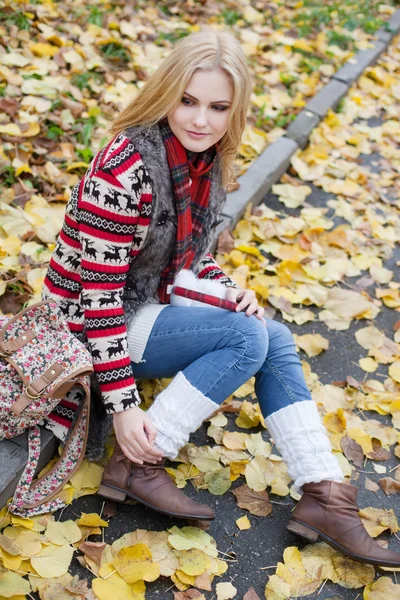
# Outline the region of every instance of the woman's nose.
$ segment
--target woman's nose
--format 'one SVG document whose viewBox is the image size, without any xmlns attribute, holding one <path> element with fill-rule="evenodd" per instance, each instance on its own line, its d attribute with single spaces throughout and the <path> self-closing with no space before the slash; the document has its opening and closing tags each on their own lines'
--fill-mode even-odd
<svg viewBox="0 0 400 600">
<path fill-rule="evenodd" d="M 197 110 L 193 118 L 193 125 L 200 128 L 204 128 L 207 124 L 207 118 L 206 111 L 201 109 Z"/>
</svg>

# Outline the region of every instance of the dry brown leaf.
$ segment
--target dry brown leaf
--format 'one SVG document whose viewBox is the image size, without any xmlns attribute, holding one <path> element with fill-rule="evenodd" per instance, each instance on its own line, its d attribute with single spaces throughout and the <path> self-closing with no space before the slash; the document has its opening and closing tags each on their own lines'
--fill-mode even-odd
<svg viewBox="0 0 400 600">
<path fill-rule="evenodd" d="M 365 480 L 365 487 L 366 489 L 375 493 L 379 490 L 379 485 L 370 479 L 366 477 Z"/>
<path fill-rule="evenodd" d="M 102 542 L 90 542 L 86 541 L 81 544 L 78 548 L 84 554 L 99 565 L 101 565 L 101 556 L 105 547 L 106 547 L 106 543 Z"/>
<path fill-rule="evenodd" d="M 251 587 L 246 593 L 243 598 L 243 600 L 260 600 L 259 596 L 258 595 L 255 591 L 253 587 Z"/>
<path fill-rule="evenodd" d="M 341 448 L 345 455 L 347 459 L 351 460 L 357 467 L 361 467 L 363 463 L 363 451 L 361 446 L 353 439 L 346 435 L 341 439 L 340 444 Z"/>
<path fill-rule="evenodd" d="M 391 477 L 384 477 L 386 478 L 382 478 L 378 481 L 379 485 L 388 496 L 393 494 L 400 493 L 400 481 L 395 480 Z"/>
<path fill-rule="evenodd" d="M 205 600 L 205 598 L 203 594 L 198 590 L 194 589 L 188 589 L 190 590 L 179 592 L 174 592 L 174 600 L 192 600 L 196 599 L 201 600 Z"/>
<path fill-rule="evenodd" d="M 247 510 L 254 515 L 264 517 L 268 516 L 272 511 L 272 505 L 269 500 L 269 494 L 265 491 L 258 492 L 251 489 L 245 484 L 231 491 L 235 496 L 239 507 Z"/>
</svg>

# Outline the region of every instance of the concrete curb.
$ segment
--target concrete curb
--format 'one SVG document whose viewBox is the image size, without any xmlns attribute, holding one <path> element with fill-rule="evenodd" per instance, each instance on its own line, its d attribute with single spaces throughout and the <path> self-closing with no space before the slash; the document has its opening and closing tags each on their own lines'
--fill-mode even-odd
<svg viewBox="0 0 400 600">
<path fill-rule="evenodd" d="M 28 449 L 27 430 L 22 434 L 15 437 L 11 440 L 1 440 L 0 445 L 0 508 L 2 508 L 11 497 L 26 465 L 28 457 Z M 41 451 L 36 474 L 44 467 L 55 454 L 59 444 L 59 440 L 48 430 L 41 427 Z"/>
<path fill-rule="evenodd" d="M 383 29 L 376 33 L 376 40 L 371 49 L 360 51 L 341 68 L 296 117 L 287 130 L 285 135 L 270 145 L 266 149 L 255 161 L 244 175 L 239 178 L 240 189 L 229 194 L 221 216 L 223 220 L 216 229 L 213 250 L 216 248 L 219 233 L 226 229 L 232 229 L 243 215 L 248 204 L 258 205 L 275 183 L 279 180 L 290 164 L 290 159 L 297 150 L 306 146 L 311 132 L 320 122 L 329 110 L 336 108 L 339 101 L 367 67 L 374 63 L 386 49 L 395 35 L 400 31 L 400 8 L 392 16 Z M 6 502 L 13 494 L 27 461 L 27 433 L 12 440 L 1 440 L 0 448 L 0 509 Z M 42 428 L 42 441 L 39 470 L 54 456 L 58 446 L 58 441 L 49 431 Z"/>
<path fill-rule="evenodd" d="M 371 48 L 359 51 L 333 75 L 332 79 L 312 98 L 292 122 L 283 136 L 270 145 L 266 149 L 249 168 L 245 174 L 239 178 L 240 189 L 228 194 L 228 198 L 222 212 L 224 220 L 216 230 L 216 237 L 213 244 L 214 252 L 217 245 L 218 234 L 226 228 L 233 228 L 242 217 L 248 204 L 257 205 L 261 203 L 265 195 L 280 178 L 289 165 L 292 155 L 299 149 L 305 148 L 313 129 L 318 126 L 329 110 L 337 108 L 339 101 L 348 91 L 353 84 L 369 66 L 373 64 L 387 48 L 396 34 L 400 31 L 400 9 L 397 9 L 383 29 L 376 32 L 376 39 Z"/>
</svg>

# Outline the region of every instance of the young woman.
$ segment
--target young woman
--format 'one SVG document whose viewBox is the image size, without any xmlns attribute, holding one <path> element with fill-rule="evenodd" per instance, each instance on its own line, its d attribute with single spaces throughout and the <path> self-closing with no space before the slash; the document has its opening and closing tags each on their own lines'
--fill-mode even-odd
<svg viewBox="0 0 400 600">
<path fill-rule="evenodd" d="M 105 470 L 99 494 L 122 502 L 128 496 L 167 515 L 196 519 L 213 519 L 212 509 L 186 497 L 174 484 L 163 468 L 165 457 L 173 459 L 195 430 L 244 382 L 255 375 L 256 392 L 266 423 L 302 497 L 292 515 L 288 529 L 312 541 L 319 537 L 349 556 L 375 565 L 400 566 L 400 556 L 377 545 L 368 535 L 358 515 L 355 486 L 343 484 L 343 476 L 306 385 L 290 330 L 272 319 L 266 323 L 253 291 L 241 289 L 221 271 L 208 251 L 225 197 L 232 164 L 245 127 L 251 84 L 245 57 L 236 39 L 227 32 L 206 31 L 184 37 L 112 125 L 113 140 L 95 156 L 83 180 L 73 189 L 60 236 L 46 276 L 44 296 L 56 298 L 73 332 L 88 342 L 92 353 L 95 372 L 106 411 L 111 414 L 118 444 Z M 171 290 L 178 273 L 189 268 L 208 293 L 223 289 L 226 298 L 237 303 L 236 313 L 207 306 L 171 306 Z M 158 395 L 148 412 L 142 412 L 134 378 L 175 377 L 168 387 Z"/>
</svg>

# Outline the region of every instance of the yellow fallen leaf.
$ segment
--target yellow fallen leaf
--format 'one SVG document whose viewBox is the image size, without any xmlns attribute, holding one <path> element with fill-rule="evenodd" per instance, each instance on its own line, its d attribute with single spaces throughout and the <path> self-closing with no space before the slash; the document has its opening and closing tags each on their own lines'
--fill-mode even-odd
<svg viewBox="0 0 400 600">
<path fill-rule="evenodd" d="M 276 480 L 276 472 L 273 463 L 262 456 L 257 456 L 245 467 L 245 477 L 247 485 L 253 490 L 259 492 L 263 491 Z"/>
<path fill-rule="evenodd" d="M 337 460 L 344 476 L 345 477 L 350 477 L 352 473 L 353 469 L 350 463 L 346 457 L 342 454 L 342 452 L 337 451 L 333 451 L 333 453 Z"/>
<path fill-rule="evenodd" d="M 179 580 L 180 582 L 189 586 L 195 586 L 196 576 L 188 575 L 183 571 L 179 569 L 177 569 L 174 574 Z M 203 575 L 204 573 L 200 574 Z"/>
<path fill-rule="evenodd" d="M 40 132 L 40 126 L 38 122 L 30 122 L 28 128 L 21 132 L 22 137 L 32 137 L 37 136 Z"/>
<path fill-rule="evenodd" d="M 77 491 L 83 488 L 89 488 L 93 489 L 98 488 L 100 484 L 103 471 L 103 468 L 93 462 L 90 462 L 86 459 L 84 459 L 81 464 L 79 468 L 72 476 L 69 481 Z"/>
<path fill-rule="evenodd" d="M 14 66 L 23 68 L 30 63 L 30 59 L 17 52 L 11 52 L 5 53 L 0 57 L 0 62 L 8 66 Z"/>
<path fill-rule="evenodd" d="M 127 584 L 119 575 L 114 574 L 106 580 L 100 579 L 93 579 L 92 584 L 93 590 L 96 596 L 100 600 L 120 600 L 145 600 L 145 585 L 144 581 L 139 581 L 133 584 Z"/>
<path fill-rule="evenodd" d="M 11 598 L 14 596 L 29 594 L 31 590 L 31 586 L 27 580 L 22 578 L 20 574 L 14 573 L 4 572 L 0 574 L 0 596 L 7 598 Z"/>
<path fill-rule="evenodd" d="M 9 527 L 4 530 L 4 536 L 12 540 L 16 546 L 20 548 L 20 555 L 24 558 L 29 558 L 39 553 L 42 548 L 42 542 L 45 542 L 45 538 L 39 534 L 33 531 L 23 529 L 22 527 L 16 526 L 14 527 Z"/>
<path fill-rule="evenodd" d="M 392 379 L 398 383 L 400 383 L 400 361 L 395 361 L 389 366 L 388 371 L 389 375 Z"/>
<path fill-rule="evenodd" d="M 250 429 L 260 424 L 265 428 L 265 424 L 258 402 L 257 404 L 247 401 L 243 401 L 241 407 L 239 415 L 236 419 L 235 422 L 237 426 L 246 429 Z"/>
<path fill-rule="evenodd" d="M 10 123 L 11 124 L 4 125 L 0 125 L 0 133 L 8 135 L 17 137 L 21 137 L 22 135 L 21 129 L 18 125 Z"/>
<path fill-rule="evenodd" d="M 375 576 L 375 570 L 373 566 L 361 563 L 350 559 L 338 553 L 332 557 L 332 560 L 337 578 L 337 583 L 343 587 L 350 589 L 355 589 L 367 585 L 372 582 Z"/>
<path fill-rule="evenodd" d="M 223 435 L 222 441 L 224 446 L 229 449 L 234 450 L 244 450 L 246 446 L 245 445 L 246 438 L 248 437 L 248 434 L 241 433 L 236 431 L 232 432 L 226 430 Z"/>
<path fill-rule="evenodd" d="M 247 243 L 251 241 L 253 237 L 252 226 L 252 224 L 247 220 L 240 220 L 236 226 L 235 231 L 235 236 L 236 236 L 242 241 Z"/>
<path fill-rule="evenodd" d="M 171 476 L 176 486 L 180 489 L 184 488 L 189 480 L 194 479 L 198 476 L 200 472 L 198 468 L 194 464 L 187 465 L 182 463 L 178 465 L 177 469 L 169 468 L 165 469 L 167 473 Z M 208 430 L 208 435 L 210 435 L 210 427 Z"/>
<path fill-rule="evenodd" d="M 15 176 L 18 177 L 23 173 L 26 173 L 33 174 L 32 170 L 29 165 L 28 163 L 24 163 L 15 170 Z"/>
<path fill-rule="evenodd" d="M 290 584 L 280 577 L 274 574 L 270 576 L 266 585 L 265 590 L 265 596 L 266 600 L 289 600 L 291 596 L 291 588 Z"/>
<path fill-rule="evenodd" d="M 30 43 L 30 49 L 36 56 L 43 57 L 52 57 L 59 52 L 59 47 L 55 46 L 48 43 Z"/>
<path fill-rule="evenodd" d="M 327 301 L 325 303 L 325 309 L 334 313 L 337 317 L 345 319 L 353 318 L 359 316 L 370 308 L 370 303 L 366 297 L 359 293 L 354 291 L 337 288 L 329 289 Z"/>
<path fill-rule="evenodd" d="M 187 550 L 182 550 L 176 554 L 179 558 L 180 570 L 186 574 L 190 576 L 196 576 L 201 574 L 205 572 L 209 567 L 211 563 L 210 557 L 200 550 L 195 548 Z"/>
<path fill-rule="evenodd" d="M 213 472 L 219 470 L 221 466 L 218 453 L 215 449 L 208 446 L 202 447 L 189 446 L 188 452 L 187 452 L 190 462 L 194 464 L 202 473 Z"/>
<path fill-rule="evenodd" d="M 362 429 L 356 428 L 348 427 L 347 431 L 347 435 L 358 443 L 362 448 L 364 455 L 369 454 L 367 453 L 373 452 L 372 441 L 371 436 Z"/>
<path fill-rule="evenodd" d="M 205 473 L 204 478 L 204 482 L 207 486 L 208 491 L 214 495 L 224 495 L 231 486 L 230 467 L 224 467 L 226 468 L 221 468 L 216 471 Z"/>
<path fill-rule="evenodd" d="M 365 371 L 366 372 L 371 373 L 376 371 L 379 365 L 373 358 L 369 357 L 367 357 L 359 359 L 358 363 L 361 369 Z"/>
<path fill-rule="evenodd" d="M 216 588 L 217 600 L 230 600 L 236 596 L 237 590 L 230 582 L 217 583 Z"/>
<path fill-rule="evenodd" d="M 175 526 L 168 530 L 170 534 L 168 538 L 169 543 L 175 550 L 188 550 L 192 548 L 196 548 L 201 550 L 209 556 L 216 558 L 218 554 L 215 541 L 210 535 L 196 527 L 184 527 L 180 529 Z"/>
<path fill-rule="evenodd" d="M 96 513 L 82 513 L 80 518 L 76 522 L 77 526 L 94 527 L 108 527 L 108 522 L 100 518 L 100 516 Z"/>
<path fill-rule="evenodd" d="M 329 340 L 325 338 L 319 334 L 307 334 L 300 336 L 294 335 L 295 341 L 298 347 L 306 352 L 307 356 L 311 357 L 319 355 L 323 351 L 329 349 Z"/>
<path fill-rule="evenodd" d="M 246 530 L 251 528 L 251 524 L 246 514 L 243 517 L 239 518 L 236 520 L 236 524 L 240 530 Z"/>
<path fill-rule="evenodd" d="M 16 555 L 10 554 L 3 549 L 0 548 L 0 558 L 5 569 L 8 569 L 12 571 L 16 571 L 19 570 L 23 559 L 20 556 Z"/>
<path fill-rule="evenodd" d="M 388 269 L 377 265 L 372 265 L 370 268 L 370 272 L 371 276 L 375 282 L 382 285 L 387 284 L 393 279 L 394 273 Z"/>
<path fill-rule="evenodd" d="M 384 509 L 369 507 L 360 510 L 359 513 L 364 525 L 368 532 L 373 538 L 389 528 L 392 534 L 396 533 L 400 530 L 396 515 L 394 513 L 393 509 L 388 510 Z"/>
<path fill-rule="evenodd" d="M 132 546 L 122 548 L 113 559 L 113 563 L 119 575 L 128 583 L 134 583 L 140 580 L 149 581 L 155 581 L 160 575 L 160 568 L 158 564 L 153 562 L 152 558 L 152 554 L 148 546 L 142 543 L 139 543 Z"/>
<path fill-rule="evenodd" d="M 271 191 L 279 196 L 279 201 L 283 203 L 286 207 L 291 208 L 298 208 L 302 203 L 303 205 L 305 199 L 312 191 L 311 187 L 303 185 L 297 186 L 290 184 L 274 184 Z"/>
<path fill-rule="evenodd" d="M 261 432 L 256 433 L 258 434 L 250 434 L 245 437 L 244 444 L 246 449 L 251 455 L 255 456 L 259 455 L 264 456 L 267 458 L 271 455 L 271 447 L 270 443 L 263 440 Z"/>
<path fill-rule="evenodd" d="M 390 577 L 381 577 L 376 581 L 369 584 L 364 588 L 363 597 L 364 600 L 387 600 L 391 599 L 400 598 L 400 584 L 396 584 L 392 581 Z"/>
<path fill-rule="evenodd" d="M 385 339 L 385 335 L 374 326 L 369 326 L 359 329 L 355 334 L 356 340 L 363 348 L 369 350 L 375 347 L 380 348 L 383 344 Z"/>
<path fill-rule="evenodd" d="M 149 547 L 152 553 L 153 561 L 160 565 L 160 574 L 164 576 L 170 576 L 179 566 L 178 558 L 175 555 L 168 542 L 168 531 L 162 531 L 156 532 L 144 530 L 137 530 L 124 535 L 113 543 L 111 547 L 113 556 L 122 548 L 132 546 L 138 543 L 144 543 Z"/>
<path fill-rule="evenodd" d="M 18 256 L 21 248 L 21 240 L 15 235 L 9 235 L 8 237 L 0 240 L 0 249 L 5 251 L 8 255 L 13 256 Z"/>
<path fill-rule="evenodd" d="M 71 520 L 63 521 L 52 521 L 48 524 L 45 535 L 48 540 L 52 543 L 61 546 L 74 543 L 80 540 L 82 536 L 82 534 L 78 526 L 75 522 Z"/>
<path fill-rule="evenodd" d="M 45 578 L 58 577 L 68 572 L 74 551 L 72 547 L 68 545 L 60 546 L 55 546 L 51 545 L 44 548 L 36 555 L 31 558 L 31 563 L 35 570 L 40 576 Z"/>
</svg>

